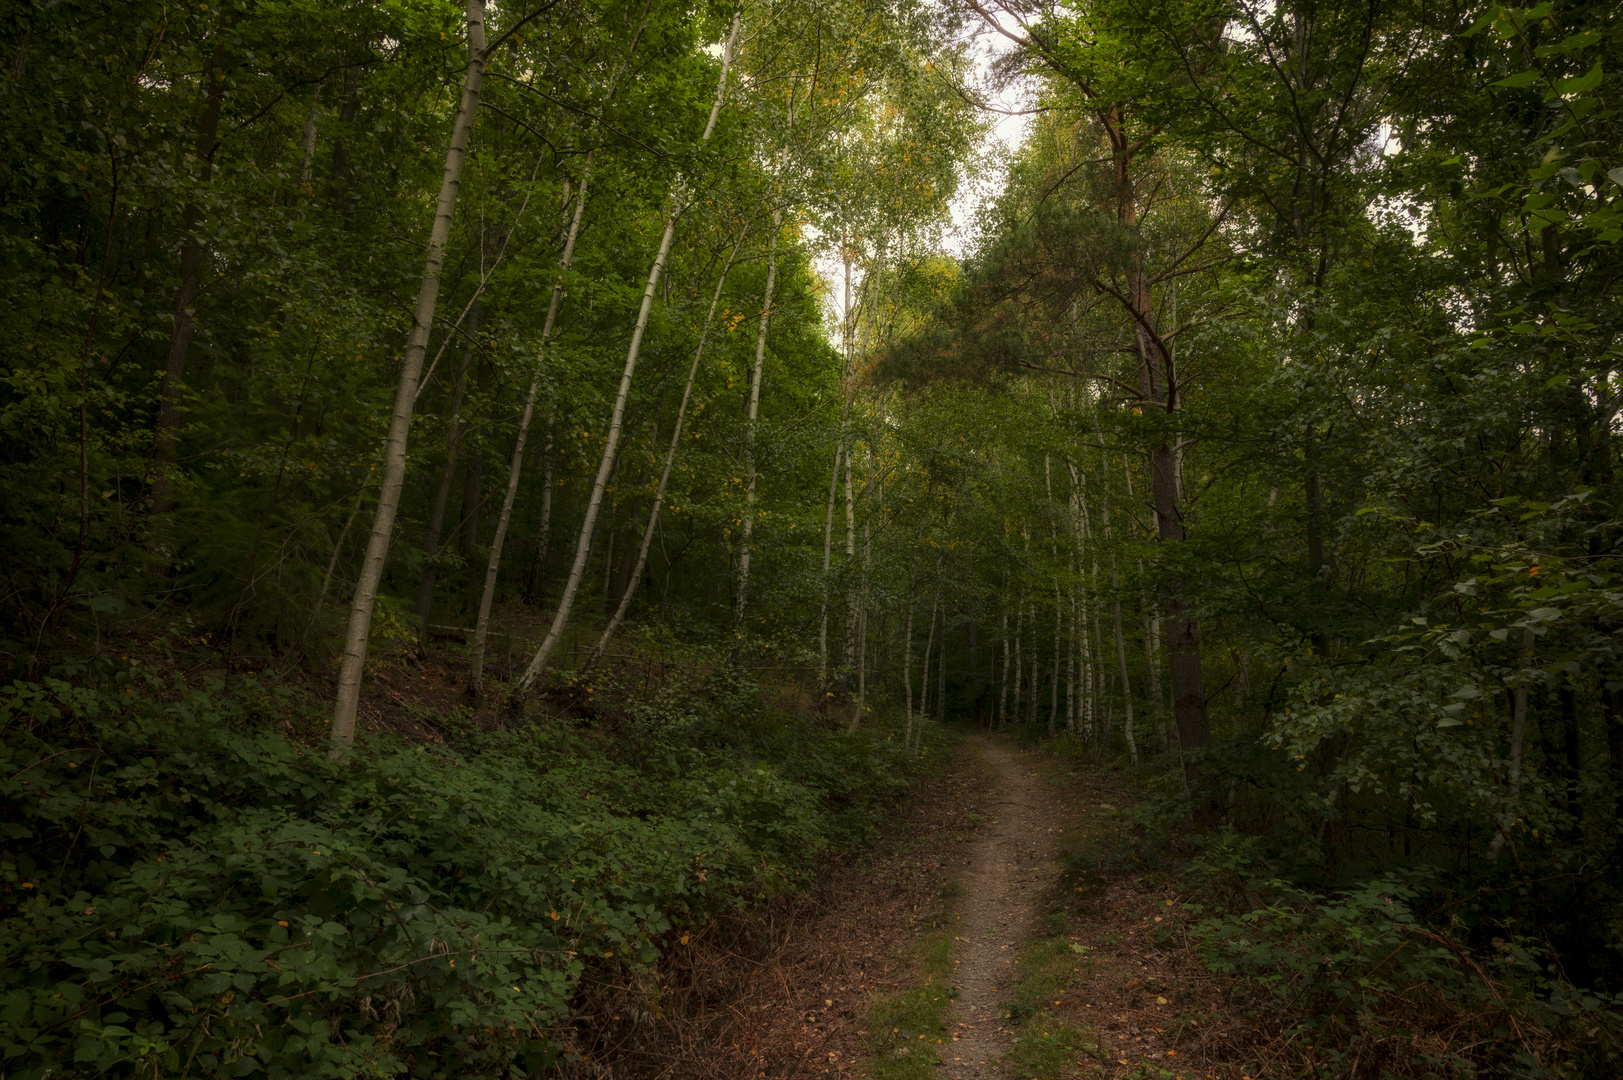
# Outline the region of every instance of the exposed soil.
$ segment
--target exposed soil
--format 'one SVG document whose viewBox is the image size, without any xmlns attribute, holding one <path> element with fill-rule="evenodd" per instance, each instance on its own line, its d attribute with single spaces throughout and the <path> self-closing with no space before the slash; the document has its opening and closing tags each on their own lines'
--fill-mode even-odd
<svg viewBox="0 0 1623 1080">
<path fill-rule="evenodd" d="M 1039 905 L 1058 873 L 1052 862 L 1056 838 L 1063 828 L 1064 809 L 1053 788 L 1003 742 L 979 738 L 970 741 L 996 773 L 997 786 L 986 808 L 992 817 L 975 842 L 970 865 L 964 879 L 964 894 L 955 913 L 955 987 L 960 993 L 954 1004 L 954 1044 L 942 1055 L 945 1074 L 955 1080 L 980 1080 L 998 1075 L 998 1060 L 1006 1050 L 1008 1035 L 1001 1023 L 1003 1011 L 998 992 L 1012 975 L 1021 944 L 1038 929 Z"/>
</svg>

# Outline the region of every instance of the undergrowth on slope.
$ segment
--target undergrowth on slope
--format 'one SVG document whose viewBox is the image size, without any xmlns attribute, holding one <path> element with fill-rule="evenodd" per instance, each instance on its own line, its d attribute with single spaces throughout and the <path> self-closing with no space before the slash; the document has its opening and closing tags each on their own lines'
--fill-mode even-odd
<svg viewBox="0 0 1623 1080">
<path fill-rule="evenodd" d="M 721 665 L 697 666 L 688 682 L 638 704 L 622 724 L 547 723 L 491 732 L 458 717 L 441 718 L 450 740 L 438 748 L 375 736 L 345 761 L 288 739 L 279 727 L 300 704 L 253 679 L 191 686 L 124 661 L 104 662 L 0 689 L 0 913 L 5 931 L 0 974 L 0 1051 L 8 1077 L 199 1075 L 279 1077 L 525 1075 L 577 1055 L 570 1009 L 595 986 L 635 983 L 657 963 L 663 943 L 714 917 L 795 886 L 827 852 L 857 844 L 905 780 L 909 763 L 884 733 L 849 736 L 763 710 L 753 683 Z"/>
</svg>

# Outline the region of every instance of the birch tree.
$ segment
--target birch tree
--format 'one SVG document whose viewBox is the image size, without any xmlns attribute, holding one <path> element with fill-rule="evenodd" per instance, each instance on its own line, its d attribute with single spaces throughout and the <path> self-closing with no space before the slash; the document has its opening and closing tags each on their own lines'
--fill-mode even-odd
<svg viewBox="0 0 1623 1080">
<path fill-rule="evenodd" d="M 575 560 L 547 634 L 513 689 L 508 706 L 511 711 L 520 710 L 564 631 L 581 585 L 608 478 L 614 466 L 625 409 L 655 294 L 671 248 L 677 224 L 687 196 L 682 182 L 678 182 L 660 244 L 647 279 L 610 418 L 604 446 L 577 541 Z M 741 12 L 736 12 L 721 60 L 715 97 L 699 143 L 707 143 L 714 131 L 724 103 L 741 21 Z"/>
<path fill-rule="evenodd" d="M 406 341 L 384 455 L 383 472 L 373 524 L 351 608 L 330 733 L 337 753 L 353 744 L 356 715 L 374 607 L 393 532 L 407 465 L 407 441 L 424 357 L 438 299 L 441 272 L 484 75 L 486 49 L 483 0 L 467 0 L 468 65 L 443 170 L 424 270 L 417 294 L 412 324 Z"/>
</svg>

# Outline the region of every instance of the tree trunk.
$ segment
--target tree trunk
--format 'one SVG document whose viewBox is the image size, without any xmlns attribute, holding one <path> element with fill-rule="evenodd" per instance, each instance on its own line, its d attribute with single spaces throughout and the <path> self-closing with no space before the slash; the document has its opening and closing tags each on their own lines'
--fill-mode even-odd
<svg viewBox="0 0 1623 1080">
<path fill-rule="evenodd" d="M 1131 763 L 1136 766 L 1138 762 L 1138 751 L 1134 726 L 1134 711 L 1122 619 L 1122 610 L 1117 559 L 1111 527 L 1108 487 L 1103 494 L 1102 511 L 1106 545 L 1109 551 L 1111 581 L 1113 596 L 1113 626 L 1124 705 L 1124 721 L 1123 732 Z"/>
<path fill-rule="evenodd" d="M 936 617 L 940 602 L 940 592 L 938 583 L 933 599 L 926 645 L 922 659 L 920 696 L 918 713 L 919 717 L 919 734 L 922 735 L 923 722 L 928 718 L 930 660 L 935 641 Z"/>
<path fill-rule="evenodd" d="M 625 408 L 654 297 L 668 258 L 685 193 L 679 189 L 666 225 L 658 252 L 649 273 L 618 389 L 603 452 L 577 542 L 576 556 L 548 634 L 526 668 L 514 690 L 509 706 L 511 711 L 520 712 L 536 680 L 561 637 L 568 620 L 584 574 L 590 539 L 595 529 L 609 475 L 614 465 Z M 727 79 L 732 63 L 741 21 L 741 12 L 735 12 L 731 33 L 723 54 L 717 89 L 709 119 L 700 140 L 701 144 L 709 142 L 725 98 Z"/>
<path fill-rule="evenodd" d="M 467 0 L 469 63 L 444 167 L 423 275 L 418 291 L 412 326 L 408 336 L 384 454 L 384 468 L 372 530 L 353 599 L 345 650 L 339 676 L 330 736 L 339 755 L 352 745 L 361 681 L 366 658 L 371 618 L 388 552 L 406 470 L 409 428 L 428 337 L 436 307 L 441 273 L 468 142 L 477 109 L 485 62 L 483 0 Z"/>
<path fill-rule="evenodd" d="M 756 495 L 757 471 L 755 456 L 761 383 L 777 268 L 776 246 L 781 226 L 781 209 L 775 209 L 773 215 L 772 231 L 768 243 L 768 270 L 759 322 L 751 377 L 744 450 L 745 468 L 745 509 L 741 526 L 737 589 L 734 599 L 733 623 L 735 655 L 743 639 L 749 581 Z"/>
<path fill-rule="evenodd" d="M 938 670 L 938 682 L 937 705 L 941 723 L 945 723 L 947 719 L 946 699 L 947 667 L 949 653 L 948 644 L 948 613 L 947 608 L 944 603 L 941 608 L 941 628 Z"/>
<path fill-rule="evenodd" d="M 866 683 L 866 649 L 870 577 L 872 566 L 871 523 L 873 505 L 869 501 L 866 508 L 863 526 L 863 555 L 857 654 L 857 701 L 848 733 L 854 733 L 865 709 Z M 868 456 L 868 474 L 865 491 L 870 500 L 875 489 L 874 456 L 870 448 Z"/>
<path fill-rule="evenodd" d="M 552 400 L 549 395 L 549 417 L 545 427 L 542 454 L 542 491 L 536 548 L 527 599 L 533 603 L 544 604 L 546 566 L 549 548 L 550 531 L 554 493 L 554 473 L 552 456 L 553 444 L 551 410 Z"/>
<path fill-rule="evenodd" d="M 998 714 L 998 729 L 1002 730 L 1007 727 L 1008 713 L 1010 664 L 1011 656 L 1006 605 L 1001 612 L 1001 638 L 1003 649 L 1003 657 Z M 1007 596 L 1009 576 L 1005 571 L 1003 595 Z"/>
<path fill-rule="evenodd" d="M 555 325 L 581 224 L 594 155 L 589 153 L 584 164 L 576 200 L 543 327 L 510 462 L 508 479 L 487 563 L 476 616 L 467 692 L 469 699 L 478 705 L 484 702 L 483 671 L 489 624 L 502 554 L 521 477 L 528 434 L 545 371 L 545 350 Z"/>
<path fill-rule="evenodd" d="M 467 338 L 459 371 L 453 386 L 448 412 L 448 429 L 445 461 L 430 514 L 424 546 L 425 557 L 416 610 L 421 624 L 422 639 L 426 641 L 437 574 L 435 561 L 438 556 L 442 530 L 457 467 L 461 460 L 460 449 L 464 427 L 461 418 L 468 374 L 475 354 L 480 312 L 480 304 L 476 300 L 469 309 Z"/>
<path fill-rule="evenodd" d="M 656 531 L 668 482 L 679 447 L 687 408 L 691 398 L 691 393 L 726 280 L 746 236 L 742 232 L 718 279 L 686 381 L 674 424 L 671 438 L 634 567 L 617 608 L 583 666 L 589 668 L 597 662 L 624 618 L 641 580 Z"/>
<path fill-rule="evenodd" d="M 1018 724 L 1021 712 L 1023 668 L 1022 645 L 1023 630 L 1025 615 L 1025 602 L 1022 596 L 1017 607 L 1017 617 L 1014 638 L 1014 679 L 1012 691 L 1012 704 L 1014 721 Z"/>
<path fill-rule="evenodd" d="M 911 747 L 914 720 L 911 672 L 911 654 L 913 635 L 913 617 L 916 598 L 914 588 L 914 583 L 910 582 L 904 637 L 904 651 L 902 668 L 904 689 L 904 713 L 905 721 L 904 748 Z"/>
<path fill-rule="evenodd" d="M 820 610 L 819 649 L 820 660 L 819 681 L 819 693 L 826 696 L 828 681 L 828 622 L 830 602 L 831 577 L 832 526 L 837 495 L 840 467 L 844 450 L 843 441 L 837 447 L 831 471 L 831 479 L 825 521 L 822 567 L 822 592 Z"/>
<path fill-rule="evenodd" d="M 478 447 L 464 447 L 463 457 L 464 473 L 459 531 L 458 553 L 462 561 L 460 609 L 465 615 L 472 606 L 474 570 L 477 560 L 477 543 L 483 496 L 483 459 Z M 490 403 L 492 375 L 490 362 L 476 360 L 478 375 L 478 402 Z"/>
</svg>

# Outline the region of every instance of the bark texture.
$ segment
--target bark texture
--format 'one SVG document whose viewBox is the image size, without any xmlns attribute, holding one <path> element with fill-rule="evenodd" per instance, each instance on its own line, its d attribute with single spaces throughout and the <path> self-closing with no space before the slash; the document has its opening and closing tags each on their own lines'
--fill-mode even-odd
<svg viewBox="0 0 1623 1080">
<path fill-rule="evenodd" d="M 389 548 L 405 476 L 409 430 L 429 334 L 437 304 L 441 275 L 470 135 L 478 105 L 485 64 L 484 0 L 468 0 L 466 11 L 468 31 L 469 63 L 447 153 L 425 263 L 406 345 L 384 453 L 384 467 L 372 529 L 353 598 L 330 732 L 336 755 L 352 746 L 361 681 L 367 653 L 371 619 Z"/>
</svg>

